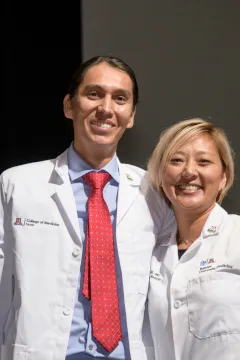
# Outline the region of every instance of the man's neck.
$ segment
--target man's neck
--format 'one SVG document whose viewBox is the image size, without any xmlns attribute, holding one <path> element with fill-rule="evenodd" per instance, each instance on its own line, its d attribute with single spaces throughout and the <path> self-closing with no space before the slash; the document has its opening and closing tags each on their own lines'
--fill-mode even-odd
<svg viewBox="0 0 240 360">
<path fill-rule="evenodd" d="M 110 151 L 104 151 L 101 146 L 101 148 L 96 149 L 92 149 L 88 151 L 82 151 L 77 145 L 73 144 L 74 148 L 74 149 L 79 156 L 88 164 L 95 170 L 99 170 L 106 166 L 112 159 L 113 158 L 116 151 L 116 149 L 115 148 Z"/>
</svg>

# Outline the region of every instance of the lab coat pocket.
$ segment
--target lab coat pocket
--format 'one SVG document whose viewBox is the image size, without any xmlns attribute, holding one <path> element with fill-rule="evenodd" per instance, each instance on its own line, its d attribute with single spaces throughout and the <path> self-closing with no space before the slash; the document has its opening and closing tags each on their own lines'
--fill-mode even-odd
<svg viewBox="0 0 240 360">
<path fill-rule="evenodd" d="M 189 329 L 197 338 L 201 339 L 219 336 L 229 334 L 236 334 L 240 333 L 240 279 L 238 275 L 226 272 L 224 273 L 217 273 L 209 275 L 205 275 L 201 277 L 193 279 L 188 282 L 187 294 Z"/>
<path fill-rule="evenodd" d="M 152 254 L 155 243 L 155 235 L 150 232 L 145 231 L 143 232 L 135 233 L 133 237 L 134 239 L 134 248 L 136 260 L 137 272 L 137 285 L 139 294 L 147 295 L 149 284 L 150 269 L 151 261 Z"/>
</svg>

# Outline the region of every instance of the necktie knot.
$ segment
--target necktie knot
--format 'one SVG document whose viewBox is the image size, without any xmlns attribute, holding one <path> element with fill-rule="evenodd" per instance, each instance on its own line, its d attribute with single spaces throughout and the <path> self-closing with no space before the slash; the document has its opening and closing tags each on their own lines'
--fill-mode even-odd
<svg viewBox="0 0 240 360">
<path fill-rule="evenodd" d="M 91 172 L 84 175 L 83 174 L 83 178 L 88 185 L 92 189 L 90 190 L 99 189 L 103 190 L 108 181 L 109 182 L 111 178 L 111 176 L 109 173 L 101 171 L 102 172 Z"/>
</svg>

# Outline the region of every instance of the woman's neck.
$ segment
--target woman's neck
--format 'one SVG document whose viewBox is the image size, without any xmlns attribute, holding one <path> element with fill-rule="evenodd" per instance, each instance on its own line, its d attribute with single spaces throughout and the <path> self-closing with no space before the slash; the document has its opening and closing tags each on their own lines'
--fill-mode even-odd
<svg viewBox="0 0 240 360">
<path fill-rule="evenodd" d="M 174 210 L 178 228 L 177 240 L 179 249 L 183 249 L 188 248 L 200 235 L 206 221 L 208 217 L 214 206 L 214 205 L 204 212 L 199 213 L 192 211 Z"/>
</svg>

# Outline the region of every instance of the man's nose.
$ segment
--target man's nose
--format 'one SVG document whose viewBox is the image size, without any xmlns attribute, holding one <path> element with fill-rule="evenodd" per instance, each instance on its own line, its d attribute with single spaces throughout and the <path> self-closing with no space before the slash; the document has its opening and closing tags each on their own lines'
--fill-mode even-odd
<svg viewBox="0 0 240 360">
<path fill-rule="evenodd" d="M 105 96 L 102 100 L 98 107 L 98 111 L 101 118 L 108 118 L 113 116 L 113 103 L 111 97 Z"/>
</svg>

